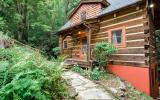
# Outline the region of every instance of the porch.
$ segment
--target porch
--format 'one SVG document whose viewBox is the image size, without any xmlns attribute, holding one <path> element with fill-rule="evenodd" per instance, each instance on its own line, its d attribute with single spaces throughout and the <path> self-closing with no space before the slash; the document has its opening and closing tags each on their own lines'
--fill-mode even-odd
<svg viewBox="0 0 160 100">
<path fill-rule="evenodd" d="M 91 59 L 92 61 L 91 56 L 91 34 L 96 33 L 99 28 L 98 24 L 96 23 L 98 23 L 95 19 L 94 21 L 92 20 L 93 21 L 84 22 L 82 23 L 69 28 L 70 29 L 65 29 L 65 30 L 60 32 L 59 34 L 60 36 L 60 40 L 59 42 L 61 49 L 62 52 L 60 52 L 64 55 L 68 55 L 67 56 L 66 62 L 70 64 L 79 64 L 83 66 L 81 67 L 89 67 L 90 65 Z"/>
</svg>

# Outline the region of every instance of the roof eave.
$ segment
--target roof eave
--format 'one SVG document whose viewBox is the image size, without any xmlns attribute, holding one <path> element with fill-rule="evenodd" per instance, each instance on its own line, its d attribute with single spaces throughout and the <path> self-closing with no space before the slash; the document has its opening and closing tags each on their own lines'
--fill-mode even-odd
<svg viewBox="0 0 160 100">
<path fill-rule="evenodd" d="M 83 25 L 82 21 L 81 23 L 79 23 L 69 27 L 58 31 L 57 33 L 60 34 L 73 28 L 78 27 L 82 25 Z"/>
<path fill-rule="evenodd" d="M 112 13 L 114 13 L 127 8 L 133 6 L 134 6 L 143 2 L 145 1 L 143 0 L 136 2 L 132 4 L 128 5 L 116 10 L 106 13 L 99 15 L 96 17 L 100 18 Z"/>
</svg>

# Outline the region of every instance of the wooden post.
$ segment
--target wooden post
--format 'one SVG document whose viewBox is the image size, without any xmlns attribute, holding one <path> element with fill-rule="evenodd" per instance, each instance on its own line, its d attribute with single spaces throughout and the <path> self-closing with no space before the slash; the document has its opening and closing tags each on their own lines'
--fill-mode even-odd
<svg viewBox="0 0 160 100">
<path fill-rule="evenodd" d="M 59 45 L 61 49 L 61 54 L 63 51 L 63 39 L 61 34 L 59 40 L 60 38 L 59 43 Z"/>
<path fill-rule="evenodd" d="M 92 29 L 90 27 L 89 30 L 87 37 L 89 38 L 87 38 L 88 42 L 88 55 L 87 60 L 90 61 L 91 59 L 91 45 L 90 47 L 91 43 L 91 37 Z"/>
</svg>

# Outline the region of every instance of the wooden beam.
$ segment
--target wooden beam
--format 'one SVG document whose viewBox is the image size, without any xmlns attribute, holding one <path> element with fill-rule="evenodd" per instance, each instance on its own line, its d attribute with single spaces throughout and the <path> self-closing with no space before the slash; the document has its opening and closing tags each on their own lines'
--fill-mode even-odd
<svg viewBox="0 0 160 100">
<path fill-rule="evenodd" d="M 91 41 L 91 37 L 92 29 L 90 27 L 89 30 L 87 37 L 88 43 L 88 56 L 87 60 L 90 61 L 91 59 L 91 52 L 90 48 L 92 47 L 90 47 Z"/>
</svg>

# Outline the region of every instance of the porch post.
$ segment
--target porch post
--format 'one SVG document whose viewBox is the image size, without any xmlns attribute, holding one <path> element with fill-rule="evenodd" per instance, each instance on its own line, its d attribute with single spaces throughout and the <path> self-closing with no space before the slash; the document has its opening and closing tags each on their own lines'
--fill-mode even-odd
<svg viewBox="0 0 160 100">
<path fill-rule="evenodd" d="M 59 46 L 61 49 L 61 53 L 63 53 L 63 39 L 61 34 L 60 36 L 59 40 L 60 38 L 59 42 Z"/>
<path fill-rule="evenodd" d="M 87 60 L 90 61 L 91 59 L 91 48 L 90 43 L 91 45 L 91 36 L 92 30 L 93 29 L 89 28 L 88 36 L 87 41 L 88 39 L 88 55 Z"/>
</svg>

